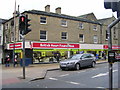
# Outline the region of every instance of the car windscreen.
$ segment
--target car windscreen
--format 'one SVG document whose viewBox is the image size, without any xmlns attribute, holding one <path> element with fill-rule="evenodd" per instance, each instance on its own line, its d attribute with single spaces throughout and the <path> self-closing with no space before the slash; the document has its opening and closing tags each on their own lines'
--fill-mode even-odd
<svg viewBox="0 0 120 90">
<path fill-rule="evenodd" d="M 79 58 L 83 55 L 77 54 L 79 55 L 74 55 L 70 58 L 73 59 L 81 59 Z"/>
</svg>

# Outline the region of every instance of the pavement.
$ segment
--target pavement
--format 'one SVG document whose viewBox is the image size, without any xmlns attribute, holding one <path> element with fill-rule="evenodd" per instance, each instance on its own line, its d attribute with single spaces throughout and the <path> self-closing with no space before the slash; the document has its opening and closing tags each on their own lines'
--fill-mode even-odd
<svg viewBox="0 0 120 90">
<path fill-rule="evenodd" d="M 3 81 L 1 82 L 0 83 L 0 85 L 13 84 L 13 83 L 28 82 L 33 81 L 41 79 L 44 79 L 47 73 L 47 71 L 57 70 L 61 69 L 59 68 L 59 64 L 57 63 L 54 63 L 50 64 L 33 64 L 26 67 L 25 68 L 25 79 L 23 79 L 23 67 L 19 66 L 15 67 L 14 68 L 12 64 L 10 67 L 5 67 L 5 65 L 0 65 L 2 68 L 0 68 L 2 72 L 0 72 L 2 76 L 0 77 L 2 77 L 0 81 Z M 98 60 L 97 63 L 98 64 L 106 63 L 108 61 L 106 60 Z"/>
</svg>

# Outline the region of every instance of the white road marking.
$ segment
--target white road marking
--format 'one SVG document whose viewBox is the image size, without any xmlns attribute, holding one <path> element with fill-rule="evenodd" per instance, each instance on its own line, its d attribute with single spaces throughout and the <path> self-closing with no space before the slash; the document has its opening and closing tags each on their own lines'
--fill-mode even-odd
<svg viewBox="0 0 120 90">
<path fill-rule="evenodd" d="M 104 73 L 101 73 L 96 75 L 91 78 L 94 78 L 104 76 L 108 75 L 108 72 Z"/>
<path fill-rule="evenodd" d="M 80 83 L 69 81 L 65 81 L 68 83 L 72 84 L 79 85 Z"/>
<path fill-rule="evenodd" d="M 98 88 L 105 88 L 103 87 L 95 87 Z"/>
<path fill-rule="evenodd" d="M 62 77 L 70 75 L 68 74 L 63 74 L 65 75 L 61 75 L 58 77 Z"/>
<path fill-rule="evenodd" d="M 86 72 L 86 70 L 82 71 L 76 73 L 79 73 Z"/>
<path fill-rule="evenodd" d="M 117 72 L 119 70 L 113 70 L 113 72 Z"/>
<path fill-rule="evenodd" d="M 48 78 L 51 80 L 57 80 L 59 79 L 53 78 Z"/>
</svg>

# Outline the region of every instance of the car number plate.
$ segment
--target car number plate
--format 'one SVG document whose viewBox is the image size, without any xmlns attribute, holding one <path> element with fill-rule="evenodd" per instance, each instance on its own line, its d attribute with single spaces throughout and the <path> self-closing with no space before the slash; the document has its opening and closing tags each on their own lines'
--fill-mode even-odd
<svg viewBox="0 0 120 90">
<path fill-rule="evenodd" d="M 66 67 L 66 65 L 61 65 L 62 67 Z"/>
</svg>

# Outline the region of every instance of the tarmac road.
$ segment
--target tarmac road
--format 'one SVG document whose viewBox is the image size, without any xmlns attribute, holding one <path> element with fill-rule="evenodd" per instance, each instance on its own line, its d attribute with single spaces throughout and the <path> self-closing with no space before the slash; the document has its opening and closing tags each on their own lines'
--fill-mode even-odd
<svg viewBox="0 0 120 90">
<path fill-rule="evenodd" d="M 108 63 L 103 63 L 105 64 L 97 64 L 95 68 L 83 68 L 82 70 L 76 71 L 63 71 L 59 70 L 51 71 L 48 72 L 45 79 L 33 81 L 29 81 L 19 82 L 11 84 L 7 84 L 3 85 L 3 88 L 22 88 L 20 87 L 25 88 L 96 88 L 101 89 L 108 88 L 109 82 L 108 65 Z M 114 65 L 113 71 L 114 77 L 113 75 L 114 81 L 114 88 L 118 88 L 118 65 L 116 62 Z"/>
</svg>

